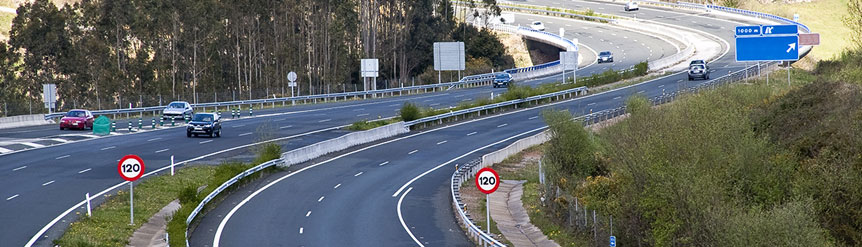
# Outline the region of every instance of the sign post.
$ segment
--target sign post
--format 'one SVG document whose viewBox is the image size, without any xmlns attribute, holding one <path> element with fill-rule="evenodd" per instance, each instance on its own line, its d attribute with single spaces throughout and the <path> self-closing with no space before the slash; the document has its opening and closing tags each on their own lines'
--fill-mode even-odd
<svg viewBox="0 0 862 247">
<path fill-rule="evenodd" d="M 126 155 L 119 161 L 117 169 L 120 175 L 124 180 L 129 181 L 130 191 L 130 225 L 134 225 L 134 218 L 133 189 L 133 185 L 134 181 L 140 178 L 144 174 L 145 168 L 143 160 L 139 156 L 135 155 Z"/>
<path fill-rule="evenodd" d="M 50 115 L 52 112 L 55 107 L 56 99 L 57 96 L 56 93 L 56 84 L 42 84 L 43 86 L 43 102 L 48 110 Z"/>
<path fill-rule="evenodd" d="M 292 98 L 295 97 L 294 92 L 294 90 L 297 85 L 296 81 L 297 77 L 296 73 L 292 71 L 288 73 L 287 78 L 289 80 L 289 84 L 288 84 L 291 91 L 291 96 Z M 292 104 L 295 105 L 295 100 L 292 100 Z"/>
<path fill-rule="evenodd" d="M 578 62 L 578 51 L 564 51 L 559 53 L 560 63 L 563 68 L 563 82 L 561 83 L 566 83 L 566 71 L 570 70 L 573 71 L 573 77 L 575 77 L 572 81 L 576 81 L 576 74 Z"/>
<path fill-rule="evenodd" d="M 365 91 L 372 90 L 376 90 L 376 79 L 379 75 L 379 63 L 378 59 L 361 59 L 361 76 L 363 79 L 363 90 Z M 371 77 L 373 81 L 370 87 L 366 81 L 366 77 L 367 78 Z"/>
<path fill-rule="evenodd" d="M 490 235 L 490 200 L 489 195 L 497 190 L 499 186 L 499 176 L 496 171 L 489 167 L 486 167 L 479 170 L 476 175 L 475 180 L 476 186 L 481 192 L 486 194 L 486 210 L 487 230 Z"/>
</svg>

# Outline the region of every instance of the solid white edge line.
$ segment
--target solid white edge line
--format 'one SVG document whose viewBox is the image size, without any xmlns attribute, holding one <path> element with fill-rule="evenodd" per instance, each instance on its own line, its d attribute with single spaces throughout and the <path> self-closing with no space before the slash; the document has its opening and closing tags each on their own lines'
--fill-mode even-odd
<svg viewBox="0 0 862 247">
<path fill-rule="evenodd" d="M 343 125 L 299 134 L 286 137 L 278 138 L 234 147 L 194 158 L 176 163 L 176 165 L 186 164 L 186 163 L 195 161 L 223 153 L 232 151 L 243 148 L 254 146 L 273 141 L 277 141 L 294 138 L 317 133 L 332 130 L 341 129 L 350 125 Z M 78 208 L 82 207 L 86 203 L 86 199 L 74 205 L 55 218 L 47 224 L 29 240 L 25 247 L 30 247 L 49 229 L 55 224 L 70 213 Z M 98 197 L 128 183 L 127 180 L 106 189 L 92 196 L 93 197 Z M 146 177 L 170 168 L 170 166 L 166 166 L 147 173 L 141 177 Z"/>
<path fill-rule="evenodd" d="M 424 246 L 414 235 L 407 226 L 402 216 L 401 204 L 406 195 L 412 190 L 412 186 L 405 191 L 405 192 L 399 199 L 397 205 L 397 212 L 400 222 L 402 226 L 415 243 L 422 247 L 424 247 Z"/>
</svg>

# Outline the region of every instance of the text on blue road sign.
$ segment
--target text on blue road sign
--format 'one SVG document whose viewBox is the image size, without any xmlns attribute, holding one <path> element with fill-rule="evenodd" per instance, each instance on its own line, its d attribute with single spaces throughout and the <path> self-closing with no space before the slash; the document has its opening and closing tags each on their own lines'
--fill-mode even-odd
<svg viewBox="0 0 862 247">
<path fill-rule="evenodd" d="M 736 35 L 760 35 L 761 33 L 761 26 L 737 26 L 736 29 Z"/>
<path fill-rule="evenodd" d="M 793 34 L 798 34 L 798 26 L 796 25 L 766 25 L 762 26 L 762 35 L 772 35 Z"/>
<path fill-rule="evenodd" d="M 736 61 L 787 61 L 798 60 L 799 55 L 798 48 L 798 36 L 751 36 L 745 37 L 741 36 L 736 38 Z"/>
</svg>

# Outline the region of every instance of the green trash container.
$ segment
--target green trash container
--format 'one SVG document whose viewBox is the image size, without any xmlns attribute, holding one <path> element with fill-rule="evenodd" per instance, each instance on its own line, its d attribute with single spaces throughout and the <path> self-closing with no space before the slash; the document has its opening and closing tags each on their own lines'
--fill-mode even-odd
<svg viewBox="0 0 862 247">
<path fill-rule="evenodd" d="M 103 115 L 99 117 L 95 120 L 94 121 L 92 131 L 93 129 L 93 134 L 98 135 L 108 135 L 110 134 L 111 124 L 111 120 L 107 117 Z"/>
</svg>

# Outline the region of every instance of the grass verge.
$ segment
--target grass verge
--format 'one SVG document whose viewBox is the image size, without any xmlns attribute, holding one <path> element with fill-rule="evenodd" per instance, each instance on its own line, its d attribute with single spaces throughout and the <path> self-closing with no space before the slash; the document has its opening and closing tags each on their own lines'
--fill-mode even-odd
<svg viewBox="0 0 862 247">
<path fill-rule="evenodd" d="M 391 118 L 387 119 L 383 119 L 371 121 L 365 120 L 361 120 L 354 123 L 347 127 L 348 130 L 355 131 L 359 131 L 368 130 L 383 126 L 401 121 L 401 118 Z"/>
<path fill-rule="evenodd" d="M 235 162 L 227 163 L 217 166 L 190 166 L 178 170 L 174 176 L 166 175 L 161 175 L 149 178 L 135 186 L 135 220 L 133 225 L 129 225 L 129 203 L 127 190 L 121 190 L 115 195 L 106 195 L 106 201 L 93 209 L 92 217 L 83 216 L 77 221 L 72 223 L 60 239 L 54 241 L 54 244 L 61 246 L 126 246 L 131 235 L 156 213 L 172 201 L 179 198 L 182 206 L 174 215 L 172 219 L 168 224 L 168 231 L 171 237 L 171 246 L 184 246 L 185 221 L 189 214 L 204 196 L 208 194 L 225 181 L 253 166 L 280 156 L 280 146 L 271 142 L 258 149 L 258 155 L 254 162 L 247 164 Z M 198 193 L 197 189 L 204 186 L 203 190 Z M 257 177 L 251 176 L 246 178 L 250 180 Z"/>
</svg>

